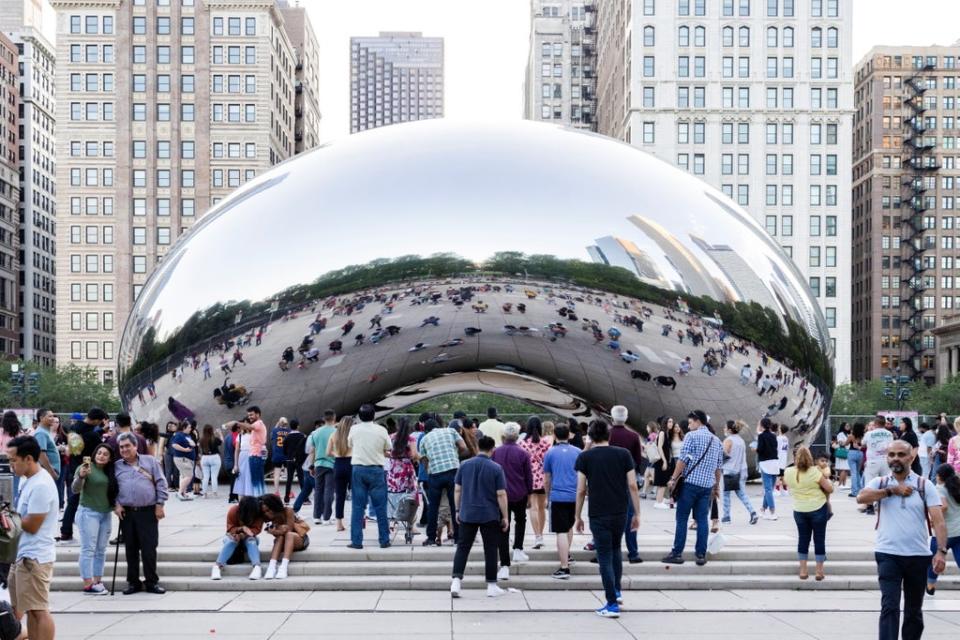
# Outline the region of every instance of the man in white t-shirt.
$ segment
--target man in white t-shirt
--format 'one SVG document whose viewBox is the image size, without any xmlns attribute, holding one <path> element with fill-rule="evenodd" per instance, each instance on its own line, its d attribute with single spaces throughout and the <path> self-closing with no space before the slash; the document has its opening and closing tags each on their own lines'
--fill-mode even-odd
<svg viewBox="0 0 960 640">
<path fill-rule="evenodd" d="M 19 542 L 16 561 L 10 571 L 8 582 L 11 602 L 18 621 L 26 612 L 28 637 L 34 640 L 53 640 L 56 634 L 54 620 L 49 610 L 49 594 L 56 554 L 56 544 L 54 539 L 57 529 L 59 501 L 55 482 L 48 472 L 39 465 L 41 451 L 38 441 L 33 436 L 19 436 L 9 442 L 6 451 L 14 474 L 22 478 L 16 511 L 22 516 L 22 532 Z"/>
<path fill-rule="evenodd" d="M 938 542 L 947 540 L 947 531 L 941 507 L 941 500 L 934 483 L 911 472 L 911 466 L 915 453 L 909 443 L 899 440 L 891 443 L 884 453 L 892 474 L 874 478 L 858 493 L 857 502 L 868 505 L 878 503 L 875 555 L 882 598 L 878 640 L 897 640 L 900 636 L 900 602 L 903 595 L 903 616 L 902 639 L 907 640 L 920 640 L 924 629 L 922 607 L 928 566 L 937 574 L 944 572 L 947 550 L 942 542 L 938 543 L 938 548 L 931 561 L 928 527 L 932 529 Z"/>
<path fill-rule="evenodd" d="M 868 424 L 863 439 L 863 444 L 866 449 L 866 459 L 863 476 L 863 481 L 865 485 L 876 478 L 890 475 L 890 469 L 887 464 L 886 453 L 889 446 L 895 440 L 892 432 L 887 429 L 885 421 L 881 418 L 876 418 Z M 866 513 L 872 514 L 874 510 L 874 505 L 867 503 Z"/>
</svg>

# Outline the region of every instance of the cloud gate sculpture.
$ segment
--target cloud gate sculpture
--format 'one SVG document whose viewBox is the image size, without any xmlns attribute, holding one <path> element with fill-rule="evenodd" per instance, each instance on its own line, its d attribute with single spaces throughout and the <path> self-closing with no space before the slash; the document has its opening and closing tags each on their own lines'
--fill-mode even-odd
<svg viewBox="0 0 960 640">
<path fill-rule="evenodd" d="M 436 120 L 388 127 L 352 136 L 284 163 L 247 184 L 211 210 L 167 254 L 145 285 L 128 321 L 120 349 L 121 397 L 134 417 L 161 422 L 171 419 L 168 397 L 186 406 L 203 422 L 219 423 L 242 415 L 243 402 L 256 402 L 270 421 L 282 415 L 310 424 L 328 408 L 352 414 L 362 402 L 374 402 L 382 416 L 424 399 L 457 391 L 486 391 L 524 399 L 551 413 L 587 420 L 618 404 L 626 405 L 635 428 L 664 415 L 680 419 L 700 407 L 718 424 L 741 417 L 752 426 L 764 415 L 790 427 L 793 442 L 812 439 L 827 416 L 833 381 L 832 356 L 825 324 L 801 274 L 752 217 L 717 190 L 634 147 L 596 135 L 540 124 L 472 125 Z"/>
</svg>

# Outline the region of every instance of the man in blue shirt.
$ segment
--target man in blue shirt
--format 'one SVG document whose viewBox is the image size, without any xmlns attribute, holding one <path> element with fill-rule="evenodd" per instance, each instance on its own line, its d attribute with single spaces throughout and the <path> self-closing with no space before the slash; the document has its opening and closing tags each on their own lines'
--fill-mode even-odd
<svg viewBox="0 0 960 640">
<path fill-rule="evenodd" d="M 498 546 L 501 536 L 505 535 L 508 527 L 506 481 L 503 469 L 489 458 L 495 447 L 495 441 L 486 435 L 479 439 L 477 456 L 466 461 L 457 470 L 455 478 L 455 497 L 456 519 L 459 524 L 458 544 L 453 567 L 451 587 L 451 597 L 456 598 L 460 597 L 462 579 L 471 548 L 479 531 L 482 536 L 488 597 L 494 597 L 508 593 L 497 585 Z"/>
<path fill-rule="evenodd" d="M 560 423 L 554 428 L 555 444 L 548 451 L 544 459 L 545 488 L 550 506 L 550 521 L 551 531 L 557 534 L 557 548 L 561 567 L 551 575 L 556 579 L 570 579 L 569 561 L 575 518 L 575 511 L 577 480 L 576 461 L 581 451 L 568 443 L 570 432 L 568 424 Z"/>
<path fill-rule="evenodd" d="M 56 444 L 51 434 L 52 426 L 57 417 L 50 409 L 38 409 L 37 414 L 37 427 L 34 436 L 41 448 L 39 464 L 56 480 L 61 472 L 61 458 Z"/>
<path fill-rule="evenodd" d="M 709 518 L 711 495 L 715 500 L 719 495 L 719 487 L 723 457 L 722 445 L 719 440 L 707 427 L 708 418 L 702 410 L 695 410 L 688 415 L 689 433 L 685 439 L 672 477 L 668 484 L 668 490 L 672 492 L 677 480 L 683 476 L 684 481 L 676 506 L 676 527 L 674 544 L 670 554 L 663 558 L 662 562 L 670 564 L 680 564 L 684 562 L 682 555 L 686 543 L 688 520 L 692 511 L 697 525 L 697 534 L 695 550 L 697 566 L 705 566 L 709 528 Z"/>
</svg>

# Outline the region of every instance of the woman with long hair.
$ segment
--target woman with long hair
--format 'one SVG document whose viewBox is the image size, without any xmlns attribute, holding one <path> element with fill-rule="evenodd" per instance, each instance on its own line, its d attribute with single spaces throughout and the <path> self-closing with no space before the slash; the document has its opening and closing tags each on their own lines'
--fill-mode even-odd
<svg viewBox="0 0 960 640">
<path fill-rule="evenodd" d="M 735 494 L 750 514 L 750 524 L 757 524 L 758 516 L 745 490 L 748 468 L 746 454 L 746 444 L 740 432 L 748 426 L 743 420 L 734 421 L 730 420 L 726 424 L 726 436 L 723 442 L 724 459 L 722 471 L 723 509 L 723 523 L 731 523 L 731 492 Z"/>
<path fill-rule="evenodd" d="M 646 466 L 644 470 L 640 494 L 640 498 L 647 499 L 649 493 L 655 496 L 654 482 L 655 470 L 660 460 L 659 450 L 656 446 L 660 428 L 659 422 L 651 421 L 646 424 L 646 435 L 643 439 L 642 445 L 643 449 L 643 455 L 646 462 Z"/>
<path fill-rule="evenodd" d="M 657 487 L 655 509 L 668 509 L 673 505 L 668 506 L 664 501 L 667 485 L 675 469 L 676 461 L 682 447 L 684 433 L 680 425 L 671 416 L 664 420 L 663 428 L 658 432 L 657 445 L 658 451 L 661 457 L 660 462 L 656 465 L 654 473 L 654 485 Z"/>
<path fill-rule="evenodd" d="M 831 516 L 828 498 L 834 489 L 829 477 L 825 476 L 815 464 L 810 450 L 805 446 L 799 446 L 795 452 L 794 465 L 785 470 L 784 481 L 794 502 L 794 518 L 798 532 L 799 579 L 804 580 L 808 579 L 808 561 L 810 540 L 812 535 L 815 549 L 816 581 L 824 580 L 824 565 L 826 554 L 825 542 L 827 522 Z"/>
<path fill-rule="evenodd" d="M 393 520 L 401 498 L 406 495 L 417 496 L 416 471 L 414 465 L 419 458 L 417 447 L 417 436 L 414 430 L 415 423 L 411 422 L 408 418 L 402 417 L 396 427 L 395 433 L 391 435 L 393 446 L 389 455 L 387 471 L 388 511 L 388 518 Z"/>
<path fill-rule="evenodd" d="M 862 447 L 862 442 L 865 432 L 865 427 L 864 423 L 858 422 L 853 424 L 847 444 L 848 451 L 847 455 L 851 478 L 850 497 L 856 498 L 859 492 L 864 486 L 862 470 L 863 466 L 864 458 Z"/>
<path fill-rule="evenodd" d="M 159 428 L 157 424 L 149 422 L 142 422 L 139 424 L 140 430 L 140 435 L 146 440 L 147 446 L 147 454 L 155 457 L 158 448 L 159 438 Z"/>
<path fill-rule="evenodd" d="M 960 474 L 960 416 L 955 421 L 955 435 L 949 439 L 946 445 L 946 455 L 945 462 L 953 467 L 954 471 Z"/>
<path fill-rule="evenodd" d="M 218 478 L 222 463 L 220 452 L 222 441 L 212 425 L 206 423 L 203 427 L 199 443 L 200 463 L 202 473 L 201 490 L 205 496 L 218 497 L 219 485 Z M 208 484 L 210 488 L 209 494 L 207 490 Z"/>
<path fill-rule="evenodd" d="M 274 540 L 269 563 L 264 578 L 268 580 L 273 579 L 284 579 L 288 577 L 288 565 L 293 553 L 306 549 L 309 545 L 308 532 L 311 526 L 298 517 L 291 507 L 285 507 L 278 495 L 268 494 L 260 497 L 261 512 L 265 521 L 270 521 L 266 532 L 274 536 Z"/>
<path fill-rule="evenodd" d="M 259 546 L 257 537 L 262 530 L 264 522 L 259 499 L 251 496 L 244 496 L 239 502 L 228 509 L 226 519 L 226 531 L 218 558 L 211 572 L 211 580 L 221 580 L 221 571 L 227 564 L 237 547 L 241 544 L 245 546 L 247 555 L 252 567 L 249 580 L 258 580 L 262 577 Z"/>
<path fill-rule="evenodd" d="M 526 423 L 526 437 L 517 444 L 530 455 L 533 478 L 533 491 L 529 497 L 530 519 L 535 538 L 533 549 L 540 549 L 543 545 L 543 533 L 546 522 L 546 498 L 544 486 L 544 474 L 543 461 L 551 443 L 542 436 L 542 422 L 538 416 L 530 416 Z"/>
<path fill-rule="evenodd" d="M 464 426 L 460 431 L 461 437 L 463 438 L 466 449 L 465 451 L 460 453 L 459 455 L 461 462 L 476 456 L 479 452 L 479 448 L 478 441 L 475 430 L 469 426 Z"/>
<path fill-rule="evenodd" d="M 111 520 L 118 493 L 118 487 L 114 470 L 113 452 L 109 445 L 102 443 L 96 446 L 90 458 L 86 458 L 78 468 L 71 486 L 72 491 L 81 496 L 76 518 L 80 541 L 79 567 L 83 585 L 83 593 L 90 595 L 107 595 L 109 592 L 102 583 L 107 548 L 111 531 Z"/>
<path fill-rule="evenodd" d="M 326 455 L 334 458 L 335 507 L 336 531 L 346 531 L 343 522 L 346 496 L 352 473 L 351 457 L 352 453 L 348 440 L 349 433 L 353 423 L 353 416 L 343 416 L 337 424 L 335 433 L 329 438 Z"/>
<path fill-rule="evenodd" d="M 940 495 L 947 532 L 947 539 L 946 544 L 938 544 L 936 536 L 932 536 L 930 542 L 931 553 L 935 553 L 938 547 L 950 549 L 959 569 L 960 567 L 960 476 L 950 464 L 944 464 L 936 469 L 937 490 Z M 927 570 L 927 594 L 934 595 L 938 577 L 930 565 Z"/>
<path fill-rule="evenodd" d="M 932 469 L 938 469 L 940 465 L 947 463 L 951 444 L 956 439 L 954 448 L 955 453 L 960 457 L 960 449 L 956 448 L 960 445 L 960 440 L 955 438 L 951 430 L 947 424 L 941 424 L 937 427 L 936 434 L 936 440 L 933 449 Z M 960 428 L 960 416 L 955 421 L 955 428 Z M 957 466 L 953 466 L 956 472 L 960 468 L 960 459 L 957 459 Z"/>
<path fill-rule="evenodd" d="M 2 419 L 0 419 L 0 452 L 5 453 L 9 442 L 21 434 L 22 430 L 22 426 L 15 412 L 7 410 L 3 414 Z M 19 489 L 20 477 L 13 473 L 13 486 L 14 500 L 19 494 Z"/>
</svg>

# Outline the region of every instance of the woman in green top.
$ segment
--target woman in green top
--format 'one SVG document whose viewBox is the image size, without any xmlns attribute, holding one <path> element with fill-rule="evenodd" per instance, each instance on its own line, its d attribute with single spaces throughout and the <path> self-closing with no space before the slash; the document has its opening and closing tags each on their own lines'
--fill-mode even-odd
<svg viewBox="0 0 960 640">
<path fill-rule="evenodd" d="M 825 542 L 826 526 L 830 516 L 827 497 L 834 489 L 829 477 L 825 477 L 814 463 L 811 451 L 806 447 L 802 446 L 797 448 L 794 456 L 795 464 L 784 471 L 784 481 L 794 502 L 794 517 L 798 532 L 799 579 L 805 580 L 809 577 L 807 567 L 811 534 L 814 540 L 816 568 L 816 581 L 824 580 Z"/>
<path fill-rule="evenodd" d="M 118 492 L 118 487 L 114 470 L 113 450 L 106 443 L 97 445 L 90 458 L 84 458 L 83 463 L 78 469 L 72 484 L 72 491 L 81 497 L 76 519 L 78 526 L 81 546 L 79 557 L 80 572 L 84 584 L 83 593 L 91 595 L 106 595 L 110 592 L 102 585 L 102 578 L 106 556 L 106 551 L 111 531 L 111 518 Z"/>
</svg>

